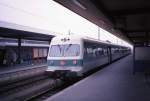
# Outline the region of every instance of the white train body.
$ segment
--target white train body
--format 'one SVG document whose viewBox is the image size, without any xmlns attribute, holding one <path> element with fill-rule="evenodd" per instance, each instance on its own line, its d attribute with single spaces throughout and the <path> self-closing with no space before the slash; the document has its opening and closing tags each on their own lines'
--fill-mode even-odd
<svg viewBox="0 0 150 101">
<path fill-rule="evenodd" d="M 80 65 L 76 65 L 76 62 L 80 60 L 82 60 L 83 56 L 82 47 L 83 47 L 82 40 L 81 38 L 66 36 L 67 37 L 61 36 L 53 38 L 50 45 L 48 57 L 47 56 L 48 67 L 47 71 L 49 71 L 54 72 L 58 70 L 61 71 L 61 70 L 63 71 L 67 70 L 71 71 L 78 72 L 82 71 L 82 66 Z M 53 50 L 52 48 L 55 48 L 56 46 L 57 48 Z M 69 53 L 70 50 L 72 53 Z M 75 51 L 76 53 L 75 55 L 74 53 Z M 66 56 L 65 54 L 66 52 Z M 72 65 L 71 63 L 72 61 Z M 70 49 L 67 49 L 68 48 Z M 73 49 L 74 48 L 76 49 Z M 59 51 L 61 52 L 58 52 Z"/>
<path fill-rule="evenodd" d="M 119 49 L 120 51 L 121 52 L 114 56 L 118 56 L 114 59 L 117 59 L 123 56 L 128 54 L 130 52 L 127 52 L 128 48 L 126 47 L 119 46 L 110 44 L 110 43 L 103 42 L 96 40 L 91 39 L 83 38 L 73 35 L 66 35 L 64 36 L 58 36 L 53 38 L 50 45 L 47 59 L 48 67 L 46 71 L 49 72 L 64 72 L 75 73 L 79 76 L 81 76 L 86 72 L 98 66 L 100 66 L 108 63 L 112 61 L 111 54 L 111 47 L 114 47 L 113 52 L 114 50 L 115 49 Z M 125 49 L 126 49 L 126 51 L 122 51 Z"/>
</svg>

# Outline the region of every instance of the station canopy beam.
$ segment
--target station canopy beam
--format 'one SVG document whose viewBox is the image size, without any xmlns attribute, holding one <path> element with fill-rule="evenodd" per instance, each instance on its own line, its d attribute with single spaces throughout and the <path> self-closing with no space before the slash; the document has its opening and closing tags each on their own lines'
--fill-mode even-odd
<svg viewBox="0 0 150 101">
<path fill-rule="evenodd" d="M 12 23 L 11 23 L 0 21 L 0 37 L 10 38 L 21 39 L 35 40 L 42 41 L 50 41 L 52 37 L 56 36 L 54 35 L 55 34 L 49 31 L 47 31 L 40 29 L 33 28 L 29 27 L 16 24 Z"/>
<path fill-rule="evenodd" d="M 149 44 L 146 45 L 149 45 L 150 41 L 150 36 L 149 38 L 150 30 L 150 1 L 148 0 L 105 0 L 54 0 L 57 2 L 76 13 L 90 21 L 102 28 L 119 37 L 133 44 L 135 46 L 138 40 L 138 44 L 145 45 L 145 42 Z M 138 35 L 140 31 L 141 36 L 143 34 L 145 38 L 145 40 L 142 39 L 144 38 L 139 39 L 139 37 L 136 38 L 136 32 Z M 132 38 L 132 33 L 134 33 L 134 35 Z"/>
</svg>

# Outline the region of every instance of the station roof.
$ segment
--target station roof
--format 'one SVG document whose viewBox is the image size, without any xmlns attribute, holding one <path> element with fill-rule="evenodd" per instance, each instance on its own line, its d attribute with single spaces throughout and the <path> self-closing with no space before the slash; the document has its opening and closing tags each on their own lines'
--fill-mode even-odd
<svg viewBox="0 0 150 101">
<path fill-rule="evenodd" d="M 56 33 L 40 29 L 33 28 L 29 27 L 16 24 L 12 23 L 4 22 L 5 21 L 0 21 L 0 37 L 13 38 L 17 38 L 28 39 L 33 40 L 46 41 L 50 41 L 52 37 L 54 37 Z"/>
<path fill-rule="evenodd" d="M 85 18 L 99 26 L 105 29 L 115 35 L 120 37 L 121 38 L 126 40 L 131 43 L 135 45 L 149 45 L 150 41 L 150 1 L 148 0 L 54 0 L 57 2 Z"/>
</svg>

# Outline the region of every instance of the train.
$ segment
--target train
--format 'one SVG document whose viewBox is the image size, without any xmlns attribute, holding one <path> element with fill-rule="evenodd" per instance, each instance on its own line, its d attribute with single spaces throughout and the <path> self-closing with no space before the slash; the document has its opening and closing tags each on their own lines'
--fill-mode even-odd
<svg viewBox="0 0 150 101">
<path fill-rule="evenodd" d="M 60 35 L 62 36 L 57 36 L 52 39 L 49 48 L 49 50 L 47 58 L 47 63 L 48 67 L 46 70 L 46 72 L 53 76 L 56 75 L 60 76 L 62 75 L 66 77 L 81 77 L 87 73 L 89 71 L 95 68 L 103 65 L 108 64 L 120 58 L 128 55 L 131 53 L 131 49 L 129 47 L 113 44 L 111 43 L 98 40 L 87 37 L 82 37 L 75 35 Z"/>
<path fill-rule="evenodd" d="M 18 57 L 19 52 L 18 45 L 18 41 L 17 39 L 9 38 L 0 38 L 0 67 L 14 66 L 19 65 L 29 65 L 33 64 L 32 65 L 41 63 L 45 63 L 46 65 L 48 51 L 49 47 L 49 43 L 51 42 L 45 41 L 40 41 L 32 40 L 22 39 L 21 42 L 20 55 L 21 63 L 19 63 Z"/>
</svg>

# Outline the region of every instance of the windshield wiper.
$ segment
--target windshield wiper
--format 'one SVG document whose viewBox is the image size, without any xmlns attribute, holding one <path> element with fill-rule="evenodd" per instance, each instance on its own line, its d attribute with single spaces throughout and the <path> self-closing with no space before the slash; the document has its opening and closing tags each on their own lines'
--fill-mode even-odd
<svg viewBox="0 0 150 101">
<path fill-rule="evenodd" d="M 61 54 L 62 49 L 61 51 L 61 47 L 58 43 L 58 46 Z"/>
<path fill-rule="evenodd" d="M 68 50 L 72 45 L 73 44 L 71 44 L 70 43 L 66 49 L 67 52 Z"/>
</svg>

